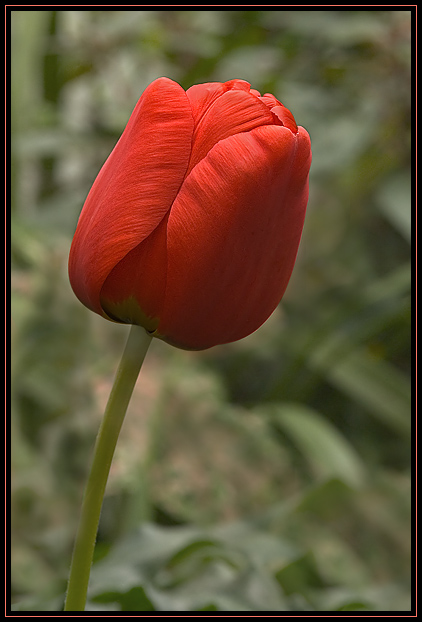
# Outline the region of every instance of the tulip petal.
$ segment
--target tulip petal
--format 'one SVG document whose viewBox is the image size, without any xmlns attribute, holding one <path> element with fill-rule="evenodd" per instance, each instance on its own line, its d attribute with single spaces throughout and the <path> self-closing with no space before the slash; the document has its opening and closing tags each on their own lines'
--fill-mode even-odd
<svg viewBox="0 0 422 622">
<path fill-rule="evenodd" d="M 267 93 L 265 95 L 259 98 L 271 111 L 278 122 L 288 128 L 296 134 L 298 130 L 293 114 L 283 104 L 276 99 L 274 95 Z"/>
<path fill-rule="evenodd" d="M 189 100 L 194 118 L 199 119 L 205 111 L 206 111 L 216 98 L 223 94 L 227 90 L 224 84 L 219 82 L 213 82 L 211 83 L 198 84 L 190 87 L 186 92 L 186 94 Z"/>
<path fill-rule="evenodd" d="M 75 293 L 86 306 L 101 314 L 100 291 L 107 277 L 113 268 L 129 253 L 151 234 L 163 219 L 173 203 L 185 176 L 190 156 L 194 124 L 190 105 L 185 92 L 178 84 L 166 78 L 160 78 L 152 83 L 144 92 L 137 104 L 121 137 L 101 170 L 90 191 L 81 214 L 71 248 L 69 260 L 69 277 Z"/>
<path fill-rule="evenodd" d="M 285 106 L 281 105 L 279 106 L 275 106 L 271 108 L 271 112 L 277 117 L 282 124 L 293 132 L 296 133 L 298 129 L 293 115 Z"/>
<path fill-rule="evenodd" d="M 250 86 L 247 82 L 236 80 L 231 88 L 223 92 L 215 90 L 210 95 L 210 102 L 206 108 L 193 108 L 195 127 L 193 138 L 192 152 L 188 170 L 188 173 L 202 160 L 217 142 L 235 134 L 249 131 L 261 126 L 274 123 L 274 118 L 269 109 L 259 98 L 249 92 Z M 226 83 L 223 87 L 227 87 L 233 83 Z"/>
<path fill-rule="evenodd" d="M 191 105 L 193 114 L 196 121 L 198 121 L 204 113 L 220 95 L 232 89 L 242 90 L 247 92 L 251 91 L 249 83 L 243 80 L 235 79 L 224 83 L 216 82 L 197 84 L 190 87 L 186 92 Z"/>
<path fill-rule="evenodd" d="M 301 235 L 308 194 L 308 176 L 310 164 L 310 141 L 307 132 L 300 127 L 296 135 L 284 126 L 265 126 L 221 140 L 197 165 L 186 179 L 170 212 L 167 228 L 168 267 L 164 309 L 156 335 L 177 346 L 189 349 L 202 349 L 243 338 L 258 328 L 272 313 L 283 295 L 293 268 Z"/>
<path fill-rule="evenodd" d="M 132 250 L 115 266 L 107 277 L 101 290 L 101 305 L 103 310 L 109 318 L 125 323 L 142 325 L 149 331 L 154 331 L 157 327 L 163 307 L 167 274 L 167 214 L 155 230 L 141 243 Z"/>
</svg>

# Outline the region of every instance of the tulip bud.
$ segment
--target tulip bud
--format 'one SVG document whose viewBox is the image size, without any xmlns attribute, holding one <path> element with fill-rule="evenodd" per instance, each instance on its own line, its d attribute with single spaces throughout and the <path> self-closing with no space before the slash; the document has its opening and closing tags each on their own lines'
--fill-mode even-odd
<svg viewBox="0 0 422 622">
<path fill-rule="evenodd" d="M 139 100 L 122 135 L 98 175 L 84 204 L 70 250 L 69 273 L 72 288 L 82 303 L 105 318 L 118 322 L 141 325 L 155 336 L 183 349 L 203 349 L 241 339 L 258 329 L 273 312 L 282 298 L 293 270 L 302 231 L 308 197 L 308 178 L 311 161 L 310 138 L 305 129 L 297 126 L 293 116 L 272 94 L 261 95 L 243 80 L 194 85 L 185 92 L 176 82 L 160 77 L 148 87 Z"/>
</svg>

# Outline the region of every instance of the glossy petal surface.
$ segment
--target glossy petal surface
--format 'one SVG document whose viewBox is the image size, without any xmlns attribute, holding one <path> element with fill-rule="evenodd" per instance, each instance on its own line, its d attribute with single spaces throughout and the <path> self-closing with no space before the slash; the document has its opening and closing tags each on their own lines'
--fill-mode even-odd
<svg viewBox="0 0 422 622">
<path fill-rule="evenodd" d="M 151 234 L 169 210 L 179 190 L 185 176 L 190 156 L 194 123 L 190 106 L 185 91 L 177 84 L 165 77 L 153 82 L 145 91 L 138 102 L 122 135 L 100 172 L 90 191 L 81 214 L 72 244 L 69 261 L 69 275 L 72 286 L 79 299 L 87 306 L 98 313 L 102 313 L 100 298 L 101 289 L 108 275 L 121 259 Z"/>
<path fill-rule="evenodd" d="M 195 128 L 193 136 L 192 152 L 188 171 L 190 172 L 196 165 L 212 148 L 217 142 L 238 133 L 246 132 L 261 126 L 274 123 L 273 116 L 267 106 L 249 92 L 250 87 L 248 83 L 241 81 L 234 81 L 221 85 L 220 89 L 205 90 L 205 100 L 209 104 L 200 106 L 195 100 L 191 101 L 195 123 Z M 189 93 L 190 89 L 187 93 L 190 100 Z"/>
<path fill-rule="evenodd" d="M 273 116 L 268 108 L 258 98 L 243 90 L 229 90 L 219 96 L 200 117 L 195 117 L 195 128 L 193 136 L 192 152 L 188 172 L 196 166 L 219 141 L 242 132 L 248 132 L 263 125 L 273 124 Z"/>
<path fill-rule="evenodd" d="M 282 298 L 293 268 L 301 235 L 308 194 L 308 176 L 311 159 L 310 140 L 306 131 L 297 125 L 291 112 L 271 94 L 262 95 L 243 80 L 194 85 L 186 92 L 174 82 L 161 77 L 148 87 L 138 102 L 120 139 L 98 175 L 84 205 L 72 244 L 69 260 L 69 277 L 75 293 L 86 306 L 109 319 L 143 326 L 157 337 L 185 349 L 202 349 L 240 339 L 255 331 L 271 314 Z"/>
<path fill-rule="evenodd" d="M 283 295 L 292 271 L 300 239 L 308 194 L 307 178 L 310 160 L 309 137 L 301 127 L 297 135 L 283 126 L 266 126 L 233 136 L 218 143 L 187 177 L 170 213 L 167 230 L 168 266 L 164 310 L 157 331 L 162 338 L 180 347 L 200 349 L 239 339 L 256 330 L 272 313 Z"/>
</svg>

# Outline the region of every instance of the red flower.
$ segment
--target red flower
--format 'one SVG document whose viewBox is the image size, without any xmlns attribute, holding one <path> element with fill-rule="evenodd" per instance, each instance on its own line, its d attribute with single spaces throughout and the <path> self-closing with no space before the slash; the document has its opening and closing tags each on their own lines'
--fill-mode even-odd
<svg viewBox="0 0 422 622">
<path fill-rule="evenodd" d="M 154 81 L 141 96 L 121 137 L 95 180 L 81 213 L 69 256 L 70 281 L 76 295 L 90 309 L 113 321 L 141 325 L 158 337 L 174 345 L 188 349 L 202 349 L 240 339 L 255 331 L 272 313 L 282 298 L 294 265 L 302 230 L 308 196 L 308 176 L 311 160 L 310 138 L 305 129 L 296 125 L 293 115 L 271 94 L 261 95 L 243 80 L 195 85 L 185 92 L 178 84 L 165 77 Z"/>
</svg>

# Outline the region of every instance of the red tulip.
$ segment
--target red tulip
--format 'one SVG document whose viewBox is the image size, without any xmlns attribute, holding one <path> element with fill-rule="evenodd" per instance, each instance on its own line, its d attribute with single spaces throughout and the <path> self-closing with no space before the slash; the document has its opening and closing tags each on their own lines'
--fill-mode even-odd
<svg viewBox="0 0 422 622">
<path fill-rule="evenodd" d="M 271 94 L 262 95 L 243 80 L 195 85 L 185 91 L 176 83 L 165 77 L 154 81 L 141 96 L 121 137 L 95 180 L 81 213 L 70 252 L 69 267 L 70 282 L 77 296 L 87 307 L 108 319 L 143 326 L 155 336 L 181 348 L 202 349 L 240 339 L 255 331 L 271 315 L 283 296 L 292 272 L 302 231 L 308 195 L 308 177 L 311 160 L 310 138 L 305 129 L 296 125 L 293 115 Z"/>
</svg>

